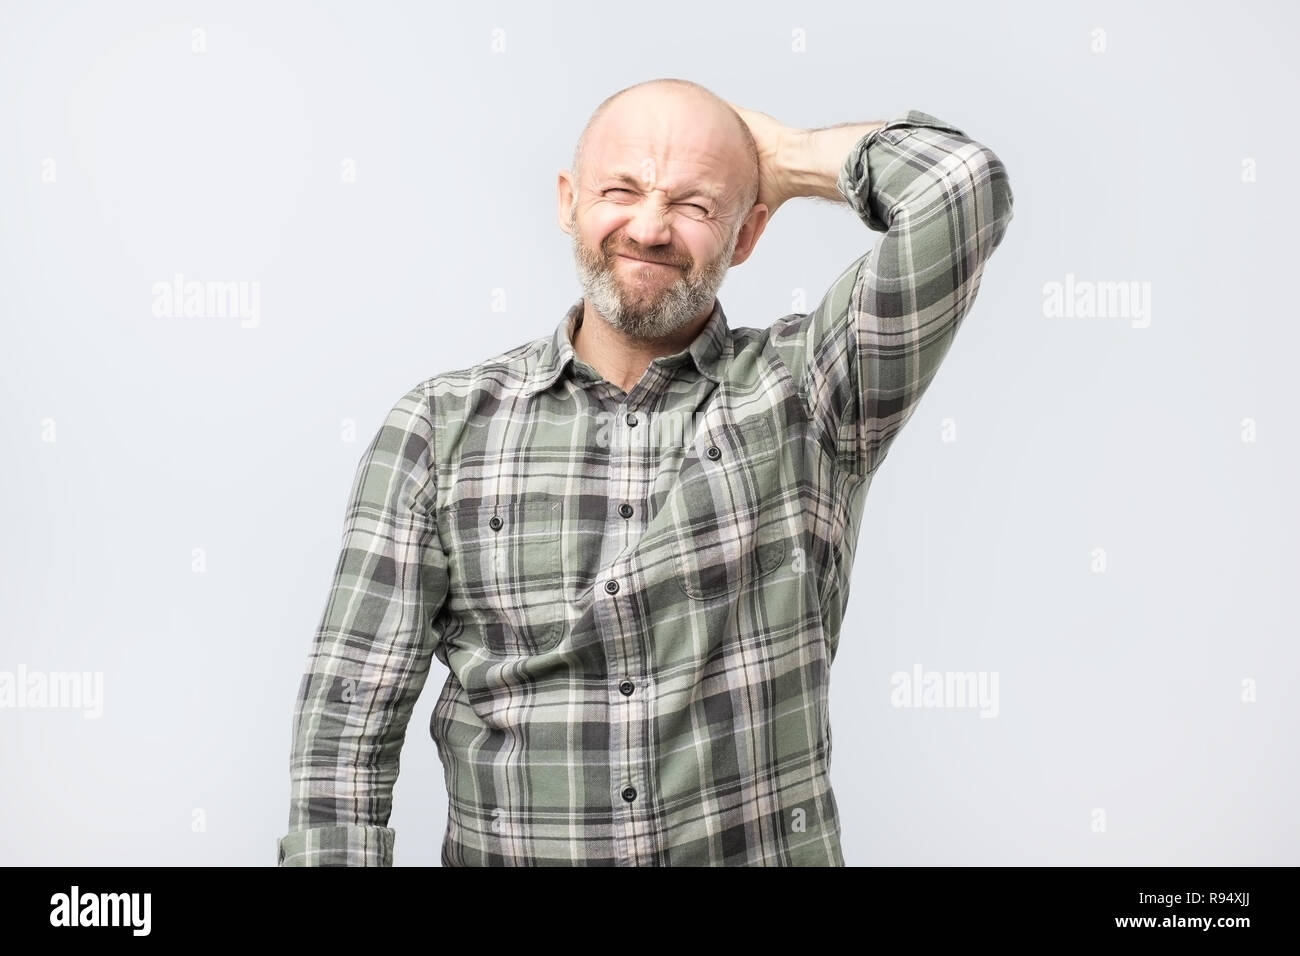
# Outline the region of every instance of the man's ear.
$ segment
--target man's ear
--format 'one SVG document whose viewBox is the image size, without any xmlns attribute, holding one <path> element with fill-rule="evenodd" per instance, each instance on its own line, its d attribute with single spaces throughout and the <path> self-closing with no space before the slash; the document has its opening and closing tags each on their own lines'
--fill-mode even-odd
<svg viewBox="0 0 1300 956">
<path fill-rule="evenodd" d="M 566 233 L 570 233 L 570 225 L 571 211 L 575 195 L 570 170 L 562 170 L 558 172 L 557 185 L 557 216 L 561 229 Z"/>
<path fill-rule="evenodd" d="M 740 230 L 730 265 L 734 266 L 743 263 L 750 255 L 770 218 L 768 207 L 761 203 L 756 203 L 750 210 Z"/>
</svg>

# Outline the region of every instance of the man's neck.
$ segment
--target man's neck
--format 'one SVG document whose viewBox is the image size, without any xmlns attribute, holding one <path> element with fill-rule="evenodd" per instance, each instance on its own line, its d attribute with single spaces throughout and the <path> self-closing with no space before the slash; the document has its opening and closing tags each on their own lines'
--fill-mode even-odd
<svg viewBox="0 0 1300 956">
<path fill-rule="evenodd" d="M 575 354 L 584 362 L 591 366 L 606 380 L 626 393 L 631 391 L 640 380 L 649 364 L 656 357 L 675 354 L 688 347 L 702 331 L 713 311 L 713 307 L 697 316 L 676 332 L 665 338 L 647 341 L 626 336 L 611 325 L 585 301 L 584 308 L 571 338 Z"/>
</svg>

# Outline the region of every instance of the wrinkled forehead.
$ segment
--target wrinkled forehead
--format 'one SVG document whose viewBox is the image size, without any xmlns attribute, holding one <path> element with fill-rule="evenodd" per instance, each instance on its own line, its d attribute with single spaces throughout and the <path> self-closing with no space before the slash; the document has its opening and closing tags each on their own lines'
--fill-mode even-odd
<svg viewBox="0 0 1300 956">
<path fill-rule="evenodd" d="M 695 110 L 655 110 L 642 108 L 620 109 L 601 117 L 591 132 L 583 157 L 589 179 L 603 181 L 624 176 L 634 177 L 646 188 L 660 188 L 671 191 L 699 188 L 718 194 L 714 197 L 726 202 L 737 194 L 741 185 L 743 155 L 736 131 L 723 117 L 697 106 Z"/>
</svg>

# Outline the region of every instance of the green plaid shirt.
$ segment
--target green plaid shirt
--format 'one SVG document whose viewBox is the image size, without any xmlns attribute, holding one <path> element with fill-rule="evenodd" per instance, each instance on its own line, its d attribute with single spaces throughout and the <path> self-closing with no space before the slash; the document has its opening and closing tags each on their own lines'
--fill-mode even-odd
<svg viewBox="0 0 1300 956">
<path fill-rule="evenodd" d="M 690 348 L 654 360 L 627 394 L 575 355 L 570 339 L 584 303 L 573 304 L 554 333 L 466 369 L 433 376 L 398 399 L 361 458 L 348 504 L 340 556 L 297 699 L 292 737 L 289 831 L 278 843 L 280 865 L 391 865 L 395 832 L 387 825 L 407 723 L 436 657 L 448 670 L 429 724 L 448 786 L 448 815 L 442 865 L 843 865 L 838 811 L 830 782 L 829 670 L 837 648 L 866 492 L 895 435 L 911 416 L 975 299 L 984 267 L 1013 215 L 1007 171 L 993 152 L 932 116 L 913 110 L 862 137 L 841 167 L 838 188 L 865 225 L 884 235 L 842 272 L 812 312 L 785 315 L 766 328 L 730 328 L 720 302 Z"/>
</svg>

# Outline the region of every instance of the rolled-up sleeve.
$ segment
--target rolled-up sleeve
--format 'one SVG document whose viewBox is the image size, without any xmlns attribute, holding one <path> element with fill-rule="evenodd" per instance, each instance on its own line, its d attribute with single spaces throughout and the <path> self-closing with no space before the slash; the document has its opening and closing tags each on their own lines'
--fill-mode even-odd
<svg viewBox="0 0 1300 956">
<path fill-rule="evenodd" d="M 843 270 L 811 314 L 788 316 L 773 327 L 773 341 L 782 349 L 805 404 L 817 438 L 839 466 L 861 477 L 874 473 L 931 382 L 979 288 L 986 261 L 1001 242 L 1012 216 L 1013 199 L 1006 168 L 992 151 L 941 120 L 915 109 L 867 133 L 851 150 L 839 172 L 838 190 L 869 229 L 885 233 L 870 250 Z"/>
<path fill-rule="evenodd" d="M 363 454 L 349 496 L 341 548 L 323 614 L 317 628 L 297 696 L 292 729 L 289 832 L 278 841 L 277 863 L 282 866 L 392 865 L 394 831 L 387 826 L 406 727 L 427 677 L 434 650 L 433 621 L 443 604 L 447 589 L 447 565 L 436 527 L 433 421 L 429 397 L 418 385 L 396 402 Z"/>
</svg>

